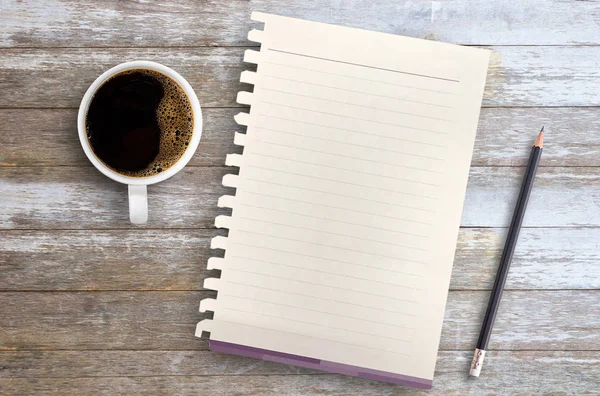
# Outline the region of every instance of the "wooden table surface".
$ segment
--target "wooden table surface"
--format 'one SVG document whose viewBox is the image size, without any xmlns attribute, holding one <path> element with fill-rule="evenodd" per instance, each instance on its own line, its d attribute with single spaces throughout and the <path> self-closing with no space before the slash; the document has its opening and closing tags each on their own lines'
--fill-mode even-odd
<svg viewBox="0 0 600 396">
<path fill-rule="evenodd" d="M 205 269 L 211 238 L 224 232 L 214 228 L 218 197 L 230 191 L 220 185 L 226 154 L 240 151 L 233 143 L 237 91 L 250 88 L 239 83 L 243 50 L 256 45 L 245 38 L 251 28 L 250 11 L 255 10 L 491 49 L 492 53 L 444 325 L 433 390 L 424 395 L 546 394 L 600 394 L 600 5 L 597 1 L 489 0 L 424 1 L 352 0 L 282 1 L 272 0 L 183 1 L 0 0 L 0 395 L 55 394 L 334 395 L 402 395 L 422 392 L 387 384 L 210 352 L 206 341 L 194 337 L 195 324 L 205 315 L 198 313 L 199 300 L 216 294 L 202 288 L 203 279 L 216 273 Z M 100 73 L 120 62 L 141 59 L 158 61 L 172 67 L 188 79 L 200 98 L 205 120 L 202 142 L 192 162 L 174 178 L 149 188 L 150 219 L 146 226 L 133 227 L 128 220 L 126 187 L 104 177 L 88 162 L 77 139 L 76 110 L 87 87 Z M 481 379 L 467 379 L 467 371 L 531 143 L 542 124 L 547 130 L 544 153 Z"/>
</svg>

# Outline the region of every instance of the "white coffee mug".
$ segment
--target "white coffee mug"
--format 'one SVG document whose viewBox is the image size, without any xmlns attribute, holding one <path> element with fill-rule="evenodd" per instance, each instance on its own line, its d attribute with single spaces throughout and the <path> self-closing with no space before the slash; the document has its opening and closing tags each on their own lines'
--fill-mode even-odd
<svg viewBox="0 0 600 396">
<path fill-rule="evenodd" d="M 197 96 L 189 83 L 179 74 L 170 68 L 158 63 L 150 61 L 133 61 L 120 64 L 110 69 L 98 77 L 89 87 L 82 100 L 78 114 L 78 132 L 80 141 L 84 151 L 88 158 L 95 167 L 106 176 L 118 182 L 128 185 L 130 221 L 135 224 L 145 224 L 148 218 L 147 185 L 164 181 L 177 173 L 187 164 L 194 154 L 200 141 L 202 130 L 202 119 L 201 108 Z M 94 153 L 88 140 L 85 122 L 89 106 L 94 95 L 103 83 L 113 76 L 130 69 L 149 69 L 163 74 L 171 78 L 183 89 L 191 104 L 193 115 L 193 131 L 189 144 L 180 159 L 170 167 L 161 173 L 146 177 L 129 177 L 116 172 L 104 164 Z"/>
</svg>

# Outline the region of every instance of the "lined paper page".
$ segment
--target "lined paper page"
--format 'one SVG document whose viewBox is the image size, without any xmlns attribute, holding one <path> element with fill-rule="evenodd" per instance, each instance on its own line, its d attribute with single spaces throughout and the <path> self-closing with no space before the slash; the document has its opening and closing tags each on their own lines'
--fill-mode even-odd
<svg viewBox="0 0 600 396">
<path fill-rule="evenodd" d="M 211 331 L 211 339 L 423 378 L 432 379 L 488 60 L 488 51 L 334 26 L 254 12 L 253 19 L 265 22 L 264 31 L 252 31 L 248 38 L 261 42 L 260 52 L 248 51 L 244 60 L 259 64 L 257 73 L 243 72 L 242 81 L 254 84 L 254 93 L 240 92 L 238 102 L 251 105 L 250 113 L 236 116 L 237 122 L 248 126 L 245 134 L 236 133 L 236 143 L 244 146 L 243 155 L 228 155 L 226 164 L 240 167 L 239 175 L 226 175 L 223 184 L 237 188 L 235 197 L 222 197 L 219 205 L 233 208 L 231 217 L 219 216 L 215 224 L 229 229 L 229 236 L 214 239 L 213 247 L 225 249 L 225 259 L 211 259 L 209 267 L 222 269 L 221 279 L 208 279 L 205 286 L 219 291 L 217 300 L 203 302 L 202 309 L 215 311 L 213 322 L 201 322 L 198 329 Z"/>
</svg>

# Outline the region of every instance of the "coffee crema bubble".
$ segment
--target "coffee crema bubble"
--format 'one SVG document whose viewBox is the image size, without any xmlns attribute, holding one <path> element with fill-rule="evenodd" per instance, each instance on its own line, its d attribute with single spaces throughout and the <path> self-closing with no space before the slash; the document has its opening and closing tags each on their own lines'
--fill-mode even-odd
<svg viewBox="0 0 600 396">
<path fill-rule="evenodd" d="M 135 69 L 122 72 L 112 77 L 102 84 L 94 94 L 86 115 L 86 126 L 87 136 L 94 153 L 105 165 L 123 175 L 134 177 L 147 177 L 159 174 L 174 165 L 181 157 L 190 143 L 194 127 L 191 103 L 184 91 L 173 79 L 159 72 L 145 69 Z"/>
</svg>

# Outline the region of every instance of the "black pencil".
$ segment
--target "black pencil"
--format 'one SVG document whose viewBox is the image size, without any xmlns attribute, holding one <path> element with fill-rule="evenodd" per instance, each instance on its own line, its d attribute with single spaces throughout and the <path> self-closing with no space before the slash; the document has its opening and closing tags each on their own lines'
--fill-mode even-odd
<svg viewBox="0 0 600 396">
<path fill-rule="evenodd" d="M 475 351 L 470 370 L 470 376 L 479 377 L 494 322 L 508 273 L 510 265 L 517 241 L 522 222 L 529 197 L 533 184 L 536 172 L 541 155 L 543 146 L 543 126 L 540 132 L 532 147 L 529 160 L 510 226 L 502 255 L 484 319 Z"/>
</svg>

